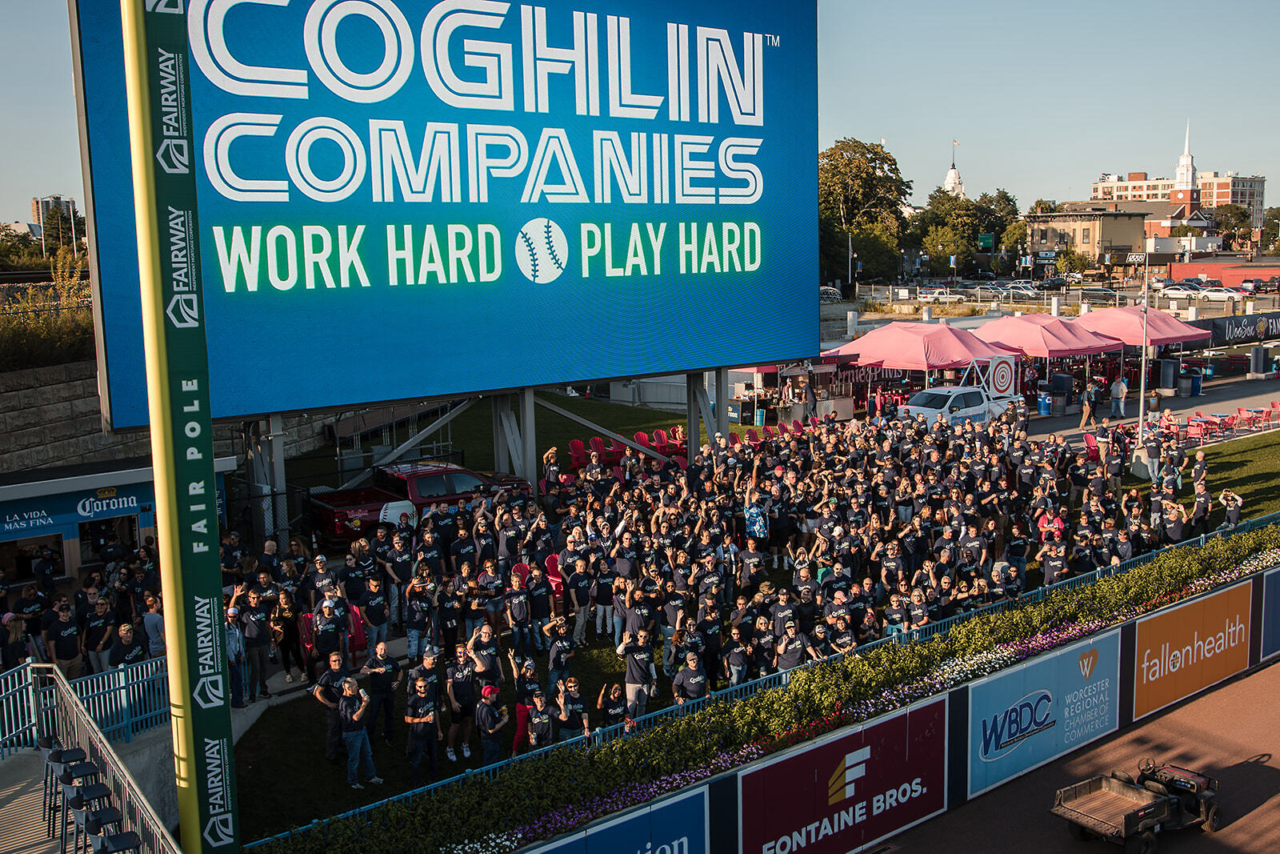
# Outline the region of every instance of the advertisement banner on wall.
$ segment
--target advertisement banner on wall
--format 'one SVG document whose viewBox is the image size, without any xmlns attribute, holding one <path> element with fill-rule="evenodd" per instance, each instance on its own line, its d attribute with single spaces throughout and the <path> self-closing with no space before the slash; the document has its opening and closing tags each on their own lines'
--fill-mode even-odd
<svg viewBox="0 0 1280 854">
<path fill-rule="evenodd" d="M 1120 668 L 1120 630 L 1114 630 L 1032 660 L 969 686 L 969 746 L 968 775 L 969 797 L 974 797 L 1117 729 L 1119 721 L 1118 688 Z"/>
<path fill-rule="evenodd" d="M 1137 622 L 1135 656 L 1134 721 L 1144 717 L 1248 668 L 1251 625 L 1252 583 L 1243 583 L 1142 619 Z"/>
<path fill-rule="evenodd" d="M 755 766 L 739 775 L 740 854 L 846 854 L 893 834 L 946 810 L 947 701 L 943 699 L 907 710 L 867 726 L 854 728 L 820 741 L 810 747 Z"/>
<path fill-rule="evenodd" d="M 1267 573 L 1264 580 L 1264 605 L 1262 611 L 1262 659 L 1266 660 L 1280 654 L 1280 568 Z"/>
<path fill-rule="evenodd" d="M 548 845 L 533 850 L 530 854 L 611 854 L 634 851 L 643 854 L 709 854 L 708 791 L 706 785 L 674 797 L 593 825 Z"/>
<path fill-rule="evenodd" d="M 156 97 L 189 91 L 191 108 L 167 115 L 173 135 L 157 139 L 153 161 L 159 174 L 190 177 L 199 216 L 166 225 L 191 248 L 173 255 L 202 281 L 215 418 L 809 358 L 817 347 L 817 17 L 816 2 L 551 0 L 524 5 L 494 0 L 190 0 L 146 5 L 178 19 L 189 64 L 162 67 Z M 136 245 L 126 127 L 120 3 L 73 0 L 73 28 L 93 267 L 105 409 L 116 429 L 147 423 L 137 265 L 128 253 L 96 249 Z M 347 342 L 322 368 L 310 339 L 280 333 L 288 327 Z M 583 320 L 606 336 L 573 334 Z"/>
</svg>

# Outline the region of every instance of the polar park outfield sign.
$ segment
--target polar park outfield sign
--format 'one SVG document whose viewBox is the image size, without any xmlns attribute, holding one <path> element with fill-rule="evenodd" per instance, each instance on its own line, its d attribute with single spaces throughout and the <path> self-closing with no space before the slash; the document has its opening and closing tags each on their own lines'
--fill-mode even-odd
<svg viewBox="0 0 1280 854">
<path fill-rule="evenodd" d="M 589 0 L 523 5 L 492 0 L 147 0 L 147 11 L 185 16 L 188 73 L 161 50 L 149 59 L 160 81 L 152 96 L 174 134 L 156 141 L 155 166 L 166 174 L 195 173 L 199 232 L 163 228 L 161 252 L 178 276 L 198 277 L 207 330 L 214 418 L 808 357 L 818 342 L 812 292 L 817 276 L 816 3 L 782 4 L 765 0 L 629 3 Z M 129 170 L 119 3 L 76 0 L 72 14 L 82 123 L 108 417 L 115 428 L 146 424 L 135 227 Z M 179 323 L 192 306 L 176 304 L 170 314 Z"/>
</svg>

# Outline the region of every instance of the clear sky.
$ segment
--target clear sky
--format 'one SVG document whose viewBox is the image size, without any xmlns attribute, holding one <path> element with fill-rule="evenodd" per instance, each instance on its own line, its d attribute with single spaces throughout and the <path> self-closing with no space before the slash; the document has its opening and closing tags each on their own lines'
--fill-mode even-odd
<svg viewBox="0 0 1280 854">
<path fill-rule="evenodd" d="M 1270 58 L 1280 38 L 1280 3 L 1275 0 L 1076 0 L 1066 5 L 1029 0 L 826 0 L 819 7 L 820 146 L 849 135 L 873 143 L 882 137 L 915 187 L 914 201 L 921 204 L 945 176 L 955 138 L 957 163 L 970 196 L 1002 186 L 1014 193 L 1023 209 L 1035 199 L 1087 199 L 1091 183 L 1103 172 L 1141 171 L 1172 177 L 1189 117 L 1197 168 L 1280 177 L 1280 97 Z M 83 199 L 66 5 L 62 0 L 0 0 L 0 117 L 0 222 L 28 218 L 30 197 L 58 193 Z M 1280 191 L 1268 187 L 1267 204 L 1274 205 Z"/>
</svg>

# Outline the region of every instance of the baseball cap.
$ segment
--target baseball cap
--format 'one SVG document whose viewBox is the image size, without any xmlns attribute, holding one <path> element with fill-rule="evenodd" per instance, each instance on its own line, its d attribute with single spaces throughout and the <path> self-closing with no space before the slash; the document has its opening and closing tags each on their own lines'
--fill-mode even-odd
<svg viewBox="0 0 1280 854">
<path fill-rule="evenodd" d="M 229 616 L 238 616 L 239 612 L 239 609 L 235 607 L 227 608 L 226 614 Z"/>
<path fill-rule="evenodd" d="M 784 628 L 791 628 L 796 626 L 796 623 L 793 621 L 787 621 L 784 626 Z"/>
<path fill-rule="evenodd" d="M 497 696 L 499 692 L 498 688 L 492 685 L 487 685 L 482 690 L 482 697 L 490 697 Z"/>
<path fill-rule="evenodd" d="M 423 650 L 422 656 L 425 658 L 430 657 L 438 657 L 440 652 L 439 648 L 432 646 L 426 646 Z"/>
<path fill-rule="evenodd" d="M 327 599 L 322 602 L 322 607 L 332 608 L 336 606 L 332 600 Z"/>
<path fill-rule="evenodd" d="M 526 659 L 523 664 L 523 669 L 530 670 L 536 669 L 536 663 L 531 659 Z"/>
</svg>

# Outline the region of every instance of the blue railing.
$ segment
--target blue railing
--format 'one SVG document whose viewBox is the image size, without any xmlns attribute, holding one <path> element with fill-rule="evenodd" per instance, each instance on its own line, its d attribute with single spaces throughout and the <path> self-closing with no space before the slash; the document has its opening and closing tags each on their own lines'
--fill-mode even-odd
<svg viewBox="0 0 1280 854">
<path fill-rule="evenodd" d="M 1103 578 L 1121 574 L 1150 562 L 1167 551 L 1190 546 L 1202 546 L 1210 540 L 1259 529 L 1280 522 L 1280 512 L 1243 522 L 1231 531 L 1218 531 L 1133 558 L 1117 566 L 1110 566 L 1028 592 L 1018 599 L 993 604 L 971 612 L 955 615 L 920 628 L 898 633 L 858 647 L 856 653 L 862 654 L 883 645 L 896 643 L 903 645 L 916 641 L 922 642 L 945 635 L 955 626 L 974 617 L 1010 609 L 1022 603 L 1042 601 L 1053 593 L 1089 585 Z M 628 734 L 624 724 L 596 731 L 589 739 L 578 738 L 521 755 L 362 807 L 338 815 L 316 820 L 305 826 L 244 845 L 246 849 L 291 838 L 295 834 L 304 834 L 335 820 L 356 817 L 391 803 L 408 802 L 480 775 L 491 779 L 512 766 L 547 755 L 555 751 L 604 744 Z M 714 693 L 707 698 L 649 713 L 634 720 L 632 729 L 636 731 L 652 728 L 670 720 L 696 712 L 712 701 L 736 701 L 770 689 L 785 686 L 797 672 L 827 663 L 823 661 L 812 661 L 790 670 L 775 673 Z"/>
<path fill-rule="evenodd" d="M 135 735 L 169 723 L 170 714 L 166 659 L 157 658 L 77 679 L 69 684 L 99 728 L 110 742 L 131 742 Z M 34 748 L 37 736 L 36 709 L 47 710 L 51 700 L 38 696 L 29 663 L 0 675 L 0 760 L 24 748 Z"/>
</svg>

